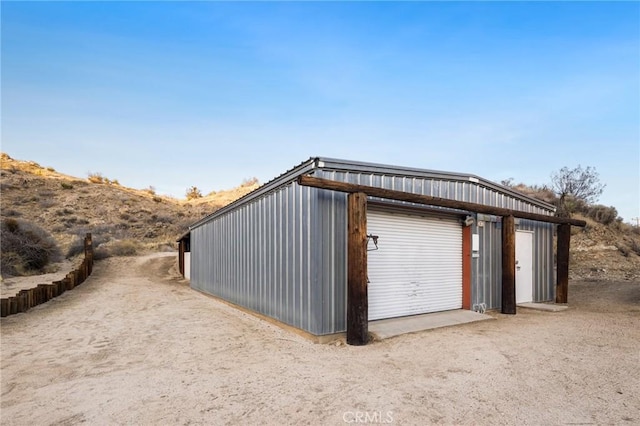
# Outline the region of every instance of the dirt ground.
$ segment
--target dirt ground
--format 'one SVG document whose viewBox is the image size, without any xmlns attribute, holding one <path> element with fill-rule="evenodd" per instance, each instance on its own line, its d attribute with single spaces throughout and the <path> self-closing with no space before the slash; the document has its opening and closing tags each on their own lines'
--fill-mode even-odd
<svg viewBox="0 0 640 426">
<path fill-rule="evenodd" d="M 380 423 L 411 424 L 640 424 L 640 288 L 639 282 L 573 282 L 570 287 L 570 309 L 556 313 L 520 309 L 516 316 L 493 315 L 498 319 L 402 336 L 358 348 L 337 343 L 320 345 L 192 290 L 175 273 L 175 255 L 162 254 L 135 258 L 112 258 L 97 263 L 92 276 L 81 286 L 29 312 L 1 319 L 1 424 L 6 425 L 56 424 L 307 424 Z"/>
</svg>

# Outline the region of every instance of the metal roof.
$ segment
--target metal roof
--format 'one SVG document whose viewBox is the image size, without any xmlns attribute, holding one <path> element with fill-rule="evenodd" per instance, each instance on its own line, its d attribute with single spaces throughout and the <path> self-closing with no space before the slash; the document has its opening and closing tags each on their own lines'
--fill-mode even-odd
<svg viewBox="0 0 640 426">
<path fill-rule="evenodd" d="M 292 182 L 300 175 L 310 173 L 316 169 L 378 173 L 405 176 L 410 176 L 472 182 L 504 194 L 509 195 L 550 211 L 555 211 L 555 206 L 519 192 L 500 184 L 488 180 L 473 174 L 451 172 L 380 164 L 321 157 L 312 157 L 307 160 L 281 174 L 258 188 L 235 201 L 194 223 L 189 229 L 195 228 L 241 205 L 259 197 L 283 185 Z"/>
</svg>

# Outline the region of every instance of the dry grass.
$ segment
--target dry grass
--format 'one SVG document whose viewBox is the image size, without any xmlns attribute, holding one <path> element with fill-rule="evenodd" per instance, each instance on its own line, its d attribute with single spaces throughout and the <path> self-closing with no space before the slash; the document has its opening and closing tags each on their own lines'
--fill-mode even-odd
<svg viewBox="0 0 640 426">
<path fill-rule="evenodd" d="M 215 195 L 189 201 L 158 195 L 152 186 L 145 189 L 134 189 L 121 186 L 117 180 L 104 177 L 101 173 L 89 173 L 89 178 L 85 180 L 57 172 L 51 167 L 44 167 L 34 162 L 16 160 L 2 153 L 0 174 L 2 218 L 19 217 L 23 220 L 38 224 L 58 241 L 63 253 L 70 257 L 77 253 L 77 238 L 90 231 L 94 237 L 94 246 L 97 241 L 105 245 L 103 255 L 125 255 L 153 250 L 158 247 L 175 246 L 175 239 L 188 230 L 188 225 L 247 193 L 256 187 L 255 182 L 245 182 L 243 186 L 227 191 L 220 191 Z M 139 243 L 133 247 L 132 241 Z"/>
</svg>

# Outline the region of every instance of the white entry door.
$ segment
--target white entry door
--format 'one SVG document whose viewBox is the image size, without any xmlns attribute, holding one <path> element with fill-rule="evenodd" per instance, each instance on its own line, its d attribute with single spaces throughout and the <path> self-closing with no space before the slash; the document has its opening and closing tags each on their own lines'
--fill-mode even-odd
<svg viewBox="0 0 640 426">
<path fill-rule="evenodd" d="M 533 233 L 525 231 L 516 231 L 516 303 L 524 303 L 533 301 Z"/>
<path fill-rule="evenodd" d="M 447 310 L 460 309 L 462 304 L 462 227 L 458 219 L 439 215 L 431 215 L 427 216 L 370 209 L 367 214 L 367 233 L 379 236 L 377 250 L 368 251 L 368 279 L 369 320 L 420 314 Z M 374 249 L 373 243 L 369 242 L 369 249 Z"/>
</svg>

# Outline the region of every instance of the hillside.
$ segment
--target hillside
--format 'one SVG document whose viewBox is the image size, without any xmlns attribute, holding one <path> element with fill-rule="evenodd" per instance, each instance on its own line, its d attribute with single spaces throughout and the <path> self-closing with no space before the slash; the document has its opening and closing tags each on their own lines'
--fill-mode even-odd
<svg viewBox="0 0 640 426">
<path fill-rule="evenodd" d="M 635 281 L 640 280 L 640 228 L 624 223 L 617 215 L 616 208 L 599 205 L 588 205 L 584 203 L 576 203 L 574 217 L 585 220 L 588 224 L 585 228 L 572 227 L 572 233 L 570 257 L 570 278 L 577 280 L 624 280 Z M 521 183 L 517 185 L 508 185 L 514 190 L 552 204 L 556 204 L 557 199 L 554 193 L 546 186 L 531 186 Z"/>
<path fill-rule="evenodd" d="M 100 256 L 140 253 L 146 251 L 175 250 L 175 239 L 188 229 L 188 225 L 255 189 L 259 186 L 255 179 L 245 181 L 235 189 L 215 192 L 193 200 L 179 199 L 157 195 L 151 189 L 141 190 L 124 187 L 95 173 L 84 179 L 62 174 L 33 162 L 16 160 L 2 153 L 0 172 L 1 206 L 0 212 L 3 220 L 9 218 L 35 223 L 53 236 L 60 247 L 63 256 L 77 254 L 82 235 L 91 231 Z M 616 220 L 615 209 L 602 206 L 583 206 L 577 217 L 585 219 L 589 225 L 584 229 L 572 228 L 571 277 L 577 279 L 640 280 L 640 229 Z M 547 189 L 521 184 L 511 187 L 516 190 L 548 202 L 554 202 L 554 194 Z"/>
<path fill-rule="evenodd" d="M 188 229 L 188 225 L 251 191 L 259 186 L 255 181 L 230 190 L 213 193 L 203 198 L 188 201 L 158 195 L 151 189 L 141 190 L 124 187 L 97 174 L 84 179 L 59 173 L 50 167 L 42 166 L 34 162 L 15 160 L 3 152 L 0 165 L 1 217 L 32 222 L 52 234 L 64 255 L 77 249 L 77 243 L 86 232 L 92 232 L 96 245 L 107 251 L 111 245 L 111 252 L 102 255 L 124 253 L 174 249 L 176 238 Z"/>
</svg>

